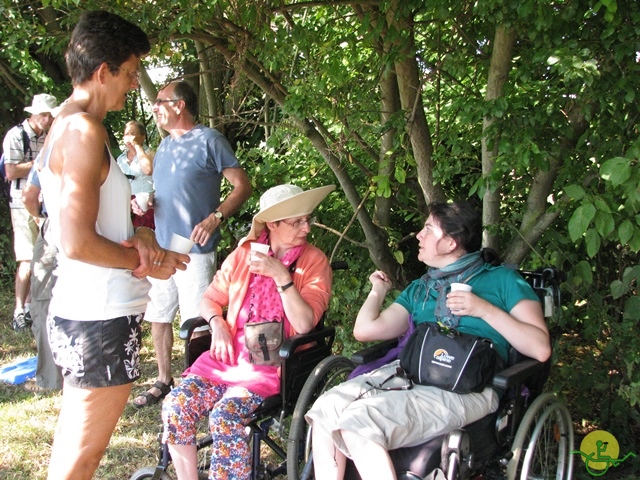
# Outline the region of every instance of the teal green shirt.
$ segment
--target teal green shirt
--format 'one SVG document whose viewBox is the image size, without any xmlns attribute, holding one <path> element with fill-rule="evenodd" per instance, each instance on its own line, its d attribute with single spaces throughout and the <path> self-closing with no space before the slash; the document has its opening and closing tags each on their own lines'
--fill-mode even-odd
<svg viewBox="0 0 640 480">
<path fill-rule="evenodd" d="M 507 312 L 511 311 L 515 305 L 524 299 L 540 301 L 535 292 L 523 277 L 516 271 L 503 266 L 495 267 L 487 264 L 484 270 L 468 281 L 474 294 Z M 425 289 L 423 280 L 419 279 L 412 282 L 400 295 L 395 302 L 404 307 L 412 316 L 414 323 L 435 322 L 434 314 L 438 293 L 434 288 L 429 293 L 429 298 L 425 298 Z M 492 340 L 497 351 L 503 359 L 507 359 L 510 346 L 504 337 L 486 322 L 480 318 L 469 316 L 461 316 L 458 328 L 460 332 L 471 334 Z"/>
</svg>

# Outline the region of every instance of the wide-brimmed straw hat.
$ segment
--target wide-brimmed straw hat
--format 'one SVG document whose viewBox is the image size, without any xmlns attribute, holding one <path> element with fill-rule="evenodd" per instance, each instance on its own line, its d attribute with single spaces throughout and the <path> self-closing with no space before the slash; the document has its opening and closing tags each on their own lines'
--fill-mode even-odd
<svg viewBox="0 0 640 480">
<path fill-rule="evenodd" d="M 296 185 L 285 184 L 273 187 L 266 191 L 260 198 L 260 210 L 253 218 L 251 229 L 246 239 L 257 239 L 264 228 L 266 222 L 273 222 L 289 218 L 310 215 L 317 206 L 329 193 L 335 189 L 335 185 L 329 185 L 305 191 Z"/>
<path fill-rule="evenodd" d="M 57 100 L 54 96 L 47 94 L 38 94 L 33 97 L 32 105 L 24 108 L 25 111 L 35 115 L 45 113 L 52 113 L 57 106 Z"/>
</svg>

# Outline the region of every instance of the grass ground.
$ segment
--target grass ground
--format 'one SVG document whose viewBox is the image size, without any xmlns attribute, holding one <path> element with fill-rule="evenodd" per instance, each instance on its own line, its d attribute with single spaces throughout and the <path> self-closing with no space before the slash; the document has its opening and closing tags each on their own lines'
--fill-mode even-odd
<svg viewBox="0 0 640 480">
<path fill-rule="evenodd" d="M 22 385 L 15 386 L 0 382 L 0 480 L 44 480 L 47 476 L 47 468 L 58 412 L 61 402 L 61 394 L 56 392 L 40 394 L 27 392 Z M 94 478 L 101 480 L 126 480 L 139 468 L 156 464 L 159 444 L 157 439 L 161 426 L 159 405 L 138 410 L 128 404 L 112 437 L 110 445 Z M 15 333 L 10 326 L 13 307 L 13 294 L 10 288 L 0 284 L 0 366 L 36 355 L 35 343 L 30 332 Z M 134 386 L 133 396 L 155 381 L 155 363 L 150 332 L 146 325 L 141 353 L 141 380 Z M 633 465 L 640 460 L 634 458 L 618 468 L 614 468 L 601 477 L 608 480 L 619 479 L 638 479 Z M 177 341 L 173 350 L 173 370 L 176 377 L 182 369 L 183 355 L 181 342 Z M 578 480 L 593 478 L 585 470 L 584 463 L 576 458 L 574 478 Z M 576 449 L 580 444 L 579 426 L 576 421 Z"/>
<path fill-rule="evenodd" d="M 12 385 L 0 382 L 0 479 L 11 480 L 35 480 L 46 479 L 48 462 L 61 398 L 61 393 L 31 393 L 24 390 L 23 385 Z M 160 407 L 156 405 L 138 410 L 128 404 L 112 437 L 110 445 L 95 476 L 96 479 L 113 480 L 128 479 L 133 472 L 144 466 L 156 465 L 158 446 L 157 436 L 160 431 Z M 11 327 L 11 318 L 13 310 L 13 294 L 0 287 L 0 365 L 5 365 L 17 360 L 24 359 L 37 355 L 32 332 L 14 332 Z M 155 382 L 155 363 L 150 332 L 146 326 L 141 354 L 142 379 L 133 387 L 134 394 Z M 180 373 L 183 359 L 181 343 L 177 341 L 173 351 L 174 365 L 174 375 Z"/>
</svg>

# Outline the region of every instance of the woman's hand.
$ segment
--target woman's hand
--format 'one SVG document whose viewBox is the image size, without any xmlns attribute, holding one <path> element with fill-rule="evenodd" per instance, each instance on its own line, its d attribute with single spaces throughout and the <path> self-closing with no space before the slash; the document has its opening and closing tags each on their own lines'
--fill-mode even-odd
<svg viewBox="0 0 640 480">
<path fill-rule="evenodd" d="M 191 258 L 187 255 L 167 250 L 165 250 L 165 255 L 160 263 L 152 272 L 148 274 L 149 277 L 165 280 L 172 276 L 177 270 L 186 270 L 188 264 Z"/>
<path fill-rule="evenodd" d="M 459 291 L 451 291 L 447 296 L 446 306 L 456 315 L 461 316 L 471 316 L 483 319 L 487 319 L 490 314 L 491 310 L 497 308 L 489 302 L 479 297 L 471 292 Z"/>
<path fill-rule="evenodd" d="M 252 251 L 249 257 L 249 272 L 273 278 L 277 285 L 284 285 L 291 282 L 291 275 L 286 267 L 278 260 L 270 256 L 256 251 Z"/>
<path fill-rule="evenodd" d="M 135 197 L 131 199 L 131 209 L 134 214 L 138 216 L 143 216 L 145 213 L 139 206 Z"/>
<path fill-rule="evenodd" d="M 131 203 L 131 209 L 134 214 L 138 216 L 142 216 L 145 215 L 146 211 L 142 210 L 138 204 L 136 199 L 134 196 L 131 200 L 130 205 Z M 148 209 L 153 207 L 154 199 L 154 193 L 150 193 L 149 196 L 148 205 Z"/>
<path fill-rule="evenodd" d="M 212 339 L 211 337 L 210 355 L 212 359 L 216 360 L 229 365 L 235 365 L 236 363 L 235 350 L 233 344 L 233 340 L 227 324 L 221 316 L 215 316 L 209 321 Z"/>
<path fill-rule="evenodd" d="M 137 250 L 139 258 L 139 266 L 133 270 L 132 274 L 138 278 L 142 278 L 146 276 L 150 276 L 161 279 L 166 279 L 175 273 L 176 269 L 185 270 L 186 266 L 190 259 L 188 255 L 184 255 L 174 252 L 170 252 L 160 247 L 155 238 L 155 234 L 151 229 L 144 227 L 140 227 L 130 239 L 120 242 L 123 246 Z"/>
<path fill-rule="evenodd" d="M 387 274 L 383 271 L 377 270 L 370 275 L 369 280 L 372 285 L 372 290 L 383 297 L 393 288 L 392 282 L 390 280 Z"/>
<path fill-rule="evenodd" d="M 126 147 L 131 149 L 135 148 L 135 146 L 140 144 L 136 141 L 136 139 L 135 135 L 126 135 L 123 137 L 123 141 Z"/>
</svg>

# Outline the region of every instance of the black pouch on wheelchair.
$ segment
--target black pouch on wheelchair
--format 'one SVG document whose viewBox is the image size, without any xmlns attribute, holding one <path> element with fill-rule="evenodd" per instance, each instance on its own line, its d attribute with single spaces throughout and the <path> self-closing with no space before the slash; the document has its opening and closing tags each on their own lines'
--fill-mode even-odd
<svg viewBox="0 0 640 480">
<path fill-rule="evenodd" d="M 258 365 L 279 365 L 281 360 L 279 354 L 279 350 L 284 338 L 284 322 L 271 321 L 273 322 L 246 323 L 244 326 L 245 340 L 245 344 L 249 351 L 250 355 L 251 363 Z"/>
<path fill-rule="evenodd" d="M 502 364 L 502 360 L 495 350 L 491 341 L 480 337 L 462 333 L 452 329 L 442 329 L 435 323 L 423 323 L 418 325 L 400 354 L 400 364 L 412 381 L 418 384 L 438 387 L 445 390 L 461 394 L 476 392 L 481 392 L 491 380 Z"/>
</svg>

